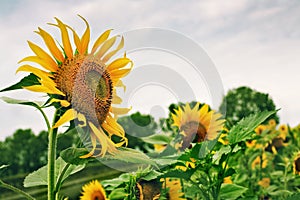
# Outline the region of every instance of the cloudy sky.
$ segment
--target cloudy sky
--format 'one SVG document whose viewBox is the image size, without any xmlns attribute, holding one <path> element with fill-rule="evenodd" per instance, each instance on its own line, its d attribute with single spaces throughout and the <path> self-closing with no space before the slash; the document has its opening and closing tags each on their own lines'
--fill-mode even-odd
<svg viewBox="0 0 300 200">
<path fill-rule="evenodd" d="M 229 89 L 244 85 L 249 86 L 259 91 L 270 94 L 280 111 L 281 122 L 296 125 L 300 122 L 300 106 L 298 102 L 300 98 L 299 88 L 300 60 L 299 54 L 300 50 L 300 2 L 296 0 L 284 1 L 257 1 L 253 0 L 225 1 L 198 0 L 190 1 L 173 0 L 157 1 L 145 0 L 141 1 L 135 0 L 128 1 L 120 0 L 106 1 L 92 0 L 88 1 L 72 0 L 47 0 L 43 1 L 33 0 L 2 0 L 0 4 L 0 25 L 1 35 L 0 39 L 1 49 L 0 58 L 1 62 L 0 71 L 0 89 L 14 83 L 26 74 L 21 73 L 16 75 L 15 72 L 18 66 L 17 62 L 24 57 L 32 54 L 27 45 L 27 40 L 42 44 L 40 38 L 33 32 L 39 26 L 44 28 L 49 32 L 57 34 L 56 28 L 50 27 L 45 23 L 54 22 L 53 17 L 58 17 L 76 29 L 81 35 L 84 29 L 84 23 L 75 15 L 80 14 L 88 20 L 92 29 L 92 40 L 105 30 L 112 28 L 116 34 L 138 29 L 153 27 L 174 31 L 191 39 L 202 47 L 213 62 L 221 80 L 225 92 Z M 35 109 L 26 106 L 8 105 L 0 101 L 0 140 L 11 134 L 18 128 L 32 128 L 36 132 L 45 128 L 41 117 Z M 42 96 L 23 91 L 2 93 L 1 96 L 8 96 L 18 98 L 38 99 Z M 134 99 L 141 99 L 131 102 L 134 110 L 149 111 L 149 106 L 143 109 L 139 103 L 148 98 L 141 94 Z M 158 93 L 164 93 L 163 88 L 157 87 Z M 157 113 L 161 112 L 159 106 L 154 106 Z M 172 99 L 172 94 L 163 96 L 167 99 Z M 160 101 L 167 105 L 168 101 Z M 137 61 L 139 56 L 135 55 Z"/>
</svg>

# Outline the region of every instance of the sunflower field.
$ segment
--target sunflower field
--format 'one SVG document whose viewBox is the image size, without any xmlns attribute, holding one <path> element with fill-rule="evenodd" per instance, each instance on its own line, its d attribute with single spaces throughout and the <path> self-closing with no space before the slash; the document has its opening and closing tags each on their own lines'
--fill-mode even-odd
<svg viewBox="0 0 300 200">
<path fill-rule="evenodd" d="M 300 199 L 300 126 L 291 127 L 287 124 L 280 124 L 277 114 L 278 110 L 272 102 L 267 94 L 262 94 L 245 87 L 228 93 L 218 111 L 200 100 L 189 102 L 171 104 L 168 109 L 168 117 L 156 122 L 152 116 L 136 113 L 124 117 L 132 108 L 119 107 L 123 100 L 117 92 L 127 89 L 122 79 L 128 75 L 134 67 L 134 61 L 127 57 L 126 52 L 122 52 L 125 38 L 111 35 L 112 30 L 107 30 L 98 37 L 94 43 L 90 44 L 91 31 L 88 22 L 79 15 L 86 27 L 81 37 L 74 29 L 57 18 L 49 25 L 58 29 L 60 36 L 59 41 L 42 28 L 35 32 L 41 37 L 46 49 L 28 40 L 28 44 L 34 55 L 23 58 L 17 71 L 27 74 L 19 82 L 0 91 L 5 92 L 13 90 L 27 90 L 43 94 L 47 100 L 38 102 L 1 97 L 7 103 L 34 107 L 42 116 L 47 130 L 37 136 L 29 130 L 19 130 L 11 137 L 0 143 L 0 199 L 35 199 L 62 200 L 71 199 L 94 200 L 148 200 L 249 199 Z M 49 108 L 55 110 L 51 120 L 44 110 Z M 246 98 L 236 100 L 239 95 Z"/>
</svg>

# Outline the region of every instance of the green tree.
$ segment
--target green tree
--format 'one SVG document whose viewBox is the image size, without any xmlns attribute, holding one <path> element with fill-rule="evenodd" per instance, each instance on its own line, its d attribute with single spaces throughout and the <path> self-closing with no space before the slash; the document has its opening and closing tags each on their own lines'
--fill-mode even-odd
<svg viewBox="0 0 300 200">
<path fill-rule="evenodd" d="M 271 111 L 276 109 L 275 105 L 269 94 L 259 92 L 248 87 L 245 86 L 230 90 L 223 99 L 219 109 L 220 111 L 225 117 L 227 121 L 227 126 L 231 126 L 235 124 L 243 118 L 251 114 L 263 111 Z M 279 118 L 277 114 L 272 114 L 266 121 L 266 122 L 271 119 L 275 119 L 278 124 L 279 122 Z"/>
<path fill-rule="evenodd" d="M 129 116 L 119 117 L 118 121 L 122 126 L 124 128 L 126 136 L 128 139 L 128 147 L 133 148 L 138 148 L 142 150 L 146 151 L 145 144 L 140 138 L 142 137 L 146 137 L 151 135 L 154 134 L 157 129 L 157 124 L 154 119 L 151 115 L 144 115 L 139 112 L 137 112 Z"/>
</svg>

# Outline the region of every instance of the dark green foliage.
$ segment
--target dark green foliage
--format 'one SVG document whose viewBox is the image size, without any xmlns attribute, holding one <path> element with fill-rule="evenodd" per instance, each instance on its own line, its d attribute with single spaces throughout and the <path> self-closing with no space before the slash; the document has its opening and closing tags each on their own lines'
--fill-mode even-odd
<svg viewBox="0 0 300 200">
<path fill-rule="evenodd" d="M 6 138 L 4 142 L 0 142 L 0 165 L 9 165 L 5 171 L 2 176 L 17 175 L 15 174 L 26 173 L 31 172 L 47 164 L 48 135 L 46 131 L 43 131 L 36 135 L 29 129 L 24 129 L 26 130 L 19 129 L 11 136 Z M 57 154 L 59 154 L 61 150 L 65 149 L 66 147 L 70 147 L 74 143 L 76 136 L 72 135 L 65 135 L 61 134 L 58 140 L 57 149 Z"/>
<path fill-rule="evenodd" d="M 235 125 L 239 121 L 245 117 L 259 112 L 266 111 L 272 111 L 277 109 L 273 101 L 268 94 L 262 93 L 252 89 L 248 87 L 243 86 L 235 89 L 229 90 L 226 96 L 224 97 L 219 109 L 221 113 L 225 116 L 229 126 Z M 279 118 L 277 114 L 275 113 L 269 117 L 266 121 L 270 119 L 275 119 L 278 124 Z"/>
<path fill-rule="evenodd" d="M 154 134 L 157 128 L 157 125 L 154 119 L 151 115 L 142 115 L 142 114 L 138 112 L 128 116 L 121 117 L 118 119 L 118 123 L 124 128 L 126 135 L 128 139 L 128 146 L 126 147 L 133 148 L 138 148 L 141 150 L 146 151 L 147 147 L 146 148 L 145 143 L 141 138 L 149 136 Z"/>
</svg>

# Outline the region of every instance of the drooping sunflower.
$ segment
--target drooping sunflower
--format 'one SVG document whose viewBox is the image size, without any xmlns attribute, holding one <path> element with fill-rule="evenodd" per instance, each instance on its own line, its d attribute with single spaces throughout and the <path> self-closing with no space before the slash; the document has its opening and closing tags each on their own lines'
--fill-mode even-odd
<svg viewBox="0 0 300 200">
<path fill-rule="evenodd" d="M 222 129 L 225 120 L 220 118 L 223 116 L 219 113 L 218 113 L 213 110 L 209 110 L 209 105 L 205 104 L 199 109 L 200 104 L 199 102 L 192 108 L 192 110 L 188 102 L 183 108 L 179 107 L 172 115 L 172 118 L 174 122 L 172 125 L 178 127 L 181 135 L 183 136 L 180 146 L 181 149 L 184 149 L 190 146 L 191 142 L 201 142 L 205 140 L 212 140 L 216 138 L 218 134 Z"/>
<path fill-rule="evenodd" d="M 60 110 L 64 110 L 63 114 L 52 128 L 56 128 L 69 121 L 77 120 L 78 124 L 87 128 L 90 133 L 90 137 L 92 145 L 92 150 L 82 158 L 94 155 L 97 146 L 101 148 L 96 156 L 104 156 L 107 152 L 112 153 L 116 152 L 116 147 L 120 146 L 127 142 L 123 128 L 116 121 L 118 115 L 127 113 L 130 109 L 113 107 L 112 104 L 119 104 L 123 101 L 117 94 L 116 87 L 125 87 L 120 79 L 125 76 L 131 71 L 133 64 L 131 60 L 125 56 L 113 59 L 117 53 L 124 45 L 124 41 L 123 36 L 120 40 L 119 44 L 115 45 L 119 36 L 110 37 L 111 30 L 107 30 L 97 38 L 89 52 L 90 34 L 90 28 L 88 23 L 83 17 L 79 16 L 86 23 L 86 30 L 80 38 L 73 28 L 56 18 L 56 24 L 49 24 L 59 28 L 61 35 L 61 43 L 55 41 L 53 37 L 43 29 L 39 27 L 36 33 L 40 35 L 48 49 L 48 52 L 32 42 L 28 41 L 29 46 L 35 55 L 24 58 L 19 63 L 30 62 L 36 65 L 30 65 L 26 64 L 19 67 L 17 71 L 23 71 L 33 73 L 38 79 L 38 84 L 26 87 L 25 89 L 36 92 L 47 93 L 50 97 L 52 104 L 59 104 Z M 120 138 L 120 143 L 115 143 L 110 139 L 114 134 Z M 75 47 L 73 47 L 69 35 L 73 36 Z"/>
<path fill-rule="evenodd" d="M 82 187 L 82 196 L 80 196 L 80 200 L 107 200 L 105 191 L 102 186 L 99 182 L 98 180 L 94 180 L 90 182 Z"/>
</svg>

